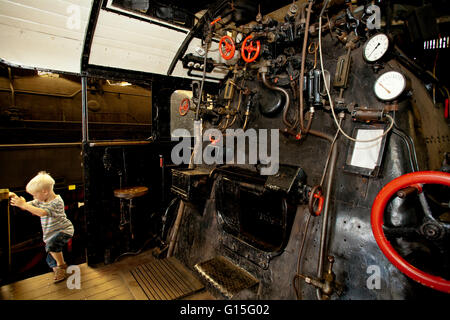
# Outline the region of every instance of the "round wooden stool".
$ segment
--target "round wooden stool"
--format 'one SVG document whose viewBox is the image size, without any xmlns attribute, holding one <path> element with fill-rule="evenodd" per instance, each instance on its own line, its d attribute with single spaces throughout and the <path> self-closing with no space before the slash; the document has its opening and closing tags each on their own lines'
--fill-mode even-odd
<svg viewBox="0 0 450 320">
<path fill-rule="evenodd" d="M 133 199 L 143 196 L 148 193 L 148 188 L 144 186 L 135 186 L 131 187 L 123 188 L 114 190 L 114 196 L 120 199 L 120 209 L 121 215 L 119 228 L 120 227 L 122 231 L 125 225 L 129 223 L 131 238 L 134 239 L 133 227 L 131 222 L 132 216 L 132 208 L 134 208 Z M 128 221 L 126 218 L 125 205 L 124 201 L 128 199 Z"/>
<path fill-rule="evenodd" d="M 118 198 L 124 199 L 131 200 L 135 198 L 140 197 L 148 193 L 148 188 L 144 186 L 134 186 L 136 187 L 131 187 L 120 189 L 118 189 L 114 190 L 114 196 Z"/>
</svg>

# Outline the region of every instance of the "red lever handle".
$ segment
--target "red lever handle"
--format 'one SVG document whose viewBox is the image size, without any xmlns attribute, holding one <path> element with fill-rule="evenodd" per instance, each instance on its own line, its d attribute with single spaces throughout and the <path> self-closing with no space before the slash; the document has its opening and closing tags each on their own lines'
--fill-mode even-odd
<svg viewBox="0 0 450 320">
<path fill-rule="evenodd" d="M 445 119 L 448 119 L 449 117 L 449 99 L 447 99 L 449 98 L 445 99 L 445 104 L 444 115 Z"/>
<path fill-rule="evenodd" d="M 319 216 L 321 213 L 323 209 L 324 201 L 324 197 L 322 194 L 322 189 L 320 185 L 317 185 L 311 189 L 311 193 L 310 193 L 308 205 L 309 211 L 312 215 Z M 317 207 L 315 210 L 314 207 L 317 201 Z"/>
</svg>

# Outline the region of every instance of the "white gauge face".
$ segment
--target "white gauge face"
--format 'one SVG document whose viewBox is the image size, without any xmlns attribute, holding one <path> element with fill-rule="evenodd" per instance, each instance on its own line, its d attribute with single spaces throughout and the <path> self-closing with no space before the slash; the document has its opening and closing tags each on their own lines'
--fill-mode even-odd
<svg viewBox="0 0 450 320">
<path fill-rule="evenodd" d="M 374 62 L 382 58 L 387 51 L 389 46 L 389 40 L 387 36 L 385 34 L 379 33 L 369 39 L 364 47 L 363 51 L 363 55 L 366 61 L 370 62 Z"/>
<path fill-rule="evenodd" d="M 389 101 L 393 100 L 397 98 L 402 94 L 405 89 L 406 85 L 406 79 L 403 74 L 396 71 L 390 71 L 383 74 L 375 81 L 374 90 L 376 97 L 384 101 Z"/>
</svg>

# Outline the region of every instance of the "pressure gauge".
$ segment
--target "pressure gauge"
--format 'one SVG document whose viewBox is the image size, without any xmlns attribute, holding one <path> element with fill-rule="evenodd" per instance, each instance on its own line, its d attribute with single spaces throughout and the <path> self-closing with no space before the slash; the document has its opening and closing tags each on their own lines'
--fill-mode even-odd
<svg viewBox="0 0 450 320">
<path fill-rule="evenodd" d="M 379 76 L 374 85 L 374 92 L 377 98 L 384 101 L 391 101 L 397 98 L 402 94 L 406 87 L 406 83 L 407 81 L 404 75 L 399 72 L 395 71 L 389 71 Z"/>
<path fill-rule="evenodd" d="M 386 34 L 378 33 L 369 39 L 364 46 L 363 51 L 363 55 L 364 59 L 368 62 L 375 62 L 381 59 L 385 54 L 388 50 L 389 46 L 389 39 Z"/>
</svg>

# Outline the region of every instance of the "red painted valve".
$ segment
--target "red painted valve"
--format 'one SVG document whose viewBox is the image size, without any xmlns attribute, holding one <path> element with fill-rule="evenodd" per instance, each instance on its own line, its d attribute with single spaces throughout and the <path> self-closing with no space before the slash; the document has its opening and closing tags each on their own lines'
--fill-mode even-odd
<svg viewBox="0 0 450 320">
<path fill-rule="evenodd" d="M 248 63 L 255 61 L 259 55 L 261 47 L 260 42 L 260 40 L 256 41 L 256 46 L 254 46 L 253 41 L 250 40 L 254 37 L 251 34 L 244 39 L 241 49 L 241 55 L 244 61 Z"/>
<path fill-rule="evenodd" d="M 221 55 L 224 59 L 228 60 L 232 59 L 235 53 L 235 45 L 233 40 L 230 36 L 226 35 L 221 38 L 221 39 L 219 43 L 219 51 Z"/>
<path fill-rule="evenodd" d="M 190 107 L 190 100 L 188 98 L 184 98 L 181 102 L 179 108 L 179 113 L 181 116 L 185 116 L 188 112 Z"/>
<path fill-rule="evenodd" d="M 322 189 L 320 185 L 317 185 L 311 189 L 308 205 L 309 211 L 312 215 L 319 216 L 321 213 L 323 209 L 324 200 L 324 196 L 322 194 Z M 318 201 L 316 210 L 314 207 L 317 201 Z"/>
<path fill-rule="evenodd" d="M 410 278 L 426 286 L 443 292 L 450 293 L 450 281 L 443 278 L 426 273 L 418 269 L 410 264 L 398 254 L 387 239 L 383 230 L 383 220 L 385 209 L 390 199 L 400 190 L 419 184 L 438 184 L 450 186 L 450 174 L 448 173 L 433 171 L 422 171 L 420 172 L 408 173 L 397 178 L 390 182 L 380 190 L 373 203 L 371 214 L 371 222 L 373 234 L 378 245 L 383 253 L 393 265 Z"/>
</svg>

